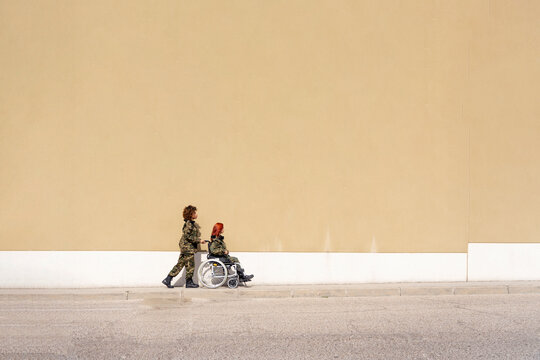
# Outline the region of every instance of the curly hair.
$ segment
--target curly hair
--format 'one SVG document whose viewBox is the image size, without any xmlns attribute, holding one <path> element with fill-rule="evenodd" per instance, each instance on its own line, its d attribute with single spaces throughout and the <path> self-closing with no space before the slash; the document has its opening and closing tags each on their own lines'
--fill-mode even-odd
<svg viewBox="0 0 540 360">
<path fill-rule="evenodd" d="M 197 208 L 195 206 L 189 205 L 183 209 L 183 216 L 184 220 L 192 220 L 193 215 L 197 210 Z"/>
</svg>

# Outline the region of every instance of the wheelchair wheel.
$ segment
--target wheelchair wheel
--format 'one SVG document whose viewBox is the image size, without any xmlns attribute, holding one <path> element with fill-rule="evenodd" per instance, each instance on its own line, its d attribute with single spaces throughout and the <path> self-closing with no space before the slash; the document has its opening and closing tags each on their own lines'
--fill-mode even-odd
<svg viewBox="0 0 540 360">
<path fill-rule="evenodd" d="M 238 285 L 238 279 L 233 277 L 234 278 L 230 278 L 227 282 L 228 287 L 232 289 L 236 288 Z"/>
<path fill-rule="evenodd" d="M 217 288 L 223 285 L 227 279 L 227 270 L 225 266 L 221 261 L 214 259 L 210 259 L 200 264 L 198 271 L 198 277 L 203 286 L 213 289 L 213 288 Z"/>
</svg>

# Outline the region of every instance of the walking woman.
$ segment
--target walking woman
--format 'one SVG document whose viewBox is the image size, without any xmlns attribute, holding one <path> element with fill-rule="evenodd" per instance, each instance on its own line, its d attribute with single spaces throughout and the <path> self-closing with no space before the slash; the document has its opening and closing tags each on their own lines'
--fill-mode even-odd
<svg viewBox="0 0 540 360">
<path fill-rule="evenodd" d="M 183 233 L 179 243 L 181 253 L 177 263 L 162 282 L 165 285 L 169 288 L 174 288 L 171 284 L 172 279 L 179 274 L 184 266 L 186 269 L 186 288 L 197 288 L 199 286 L 193 282 L 192 278 L 194 273 L 195 263 L 194 255 L 197 251 L 198 244 L 204 244 L 204 240 L 201 240 L 200 226 L 194 221 L 198 218 L 197 211 L 197 207 L 190 205 L 183 209 L 184 224 L 182 230 Z"/>
</svg>

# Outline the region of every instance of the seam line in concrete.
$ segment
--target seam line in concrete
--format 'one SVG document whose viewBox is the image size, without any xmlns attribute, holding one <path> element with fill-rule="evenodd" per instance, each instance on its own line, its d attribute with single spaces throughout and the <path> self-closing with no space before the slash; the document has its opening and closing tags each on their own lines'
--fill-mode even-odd
<svg viewBox="0 0 540 360">
<path fill-rule="evenodd" d="M 500 282 L 496 283 L 475 283 L 456 286 L 455 284 L 416 284 L 404 286 L 400 284 L 385 286 L 360 286 L 356 287 L 349 285 L 341 286 L 337 285 L 291 286 L 263 286 L 259 288 L 241 289 L 204 289 L 192 292 L 183 288 L 173 291 L 182 303 L 192 298 L 225 299 L 276 298 L 280 297 L 289 298 L 305 298 L 312 297 L 317 298 L 340 297 L 387 296 L 403 296 L 470 295 L 491 295 L 536 294 L 540 294 L 540 281 L 517 283 Z M 0 301 L 22 300 L 27 301 L 48 301 L 56 299 L 81 301 L 95 299 L 134 300 L 142 298 L 169 297 L 171 291 L 159 288 L 140 289 L 117 288 L 85 291 L 77 289 L 51 290 L 35 289 L 35 291 L 22 289 L 0 289 Z"/>
</svg>

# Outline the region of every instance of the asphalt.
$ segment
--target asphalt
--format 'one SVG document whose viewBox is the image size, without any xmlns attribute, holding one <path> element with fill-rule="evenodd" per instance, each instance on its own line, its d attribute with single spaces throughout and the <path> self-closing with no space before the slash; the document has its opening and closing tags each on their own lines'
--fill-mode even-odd
<svg viewBox="0 0 540 360">
<path fill-rule="evenodd" d="M 161 286 L 144 288 L 19 289 L 0 289 L 0 359 L 78 360 L 107 359 L 336 359 L 442 359 L 446 360 L 493 359 L 540 359 L 540 281 L 512 282 L 412 283 L 305 285 L 266 286 L 254 284 L 250 287 L 209 289 L 168 288 Z"/>
<path fill-rule="evenodd" d="M 225 300 L 259 298 L 331 298 L 364 297 L 397 296 L 426 296 L 449 295 L 501 295 L 524 294 L 540 294 L 540 281 L 513 281 L 509 282 L 464 282 L 432 283 L 393 283 L 371 284 L 283 285 L 254 285 L 232 289 L 227 288 L 211 289 L 201 288 L 195 289 L 177 288 L 169 289 L 163 286 L 143 288 L 75 288 L 51 289 L 0 289 L 0 301 L 51 300 L 130 300 L 163 298 L 181 301 L 189 301 L 193 299 L 202 299 Z"/>
</svg>

